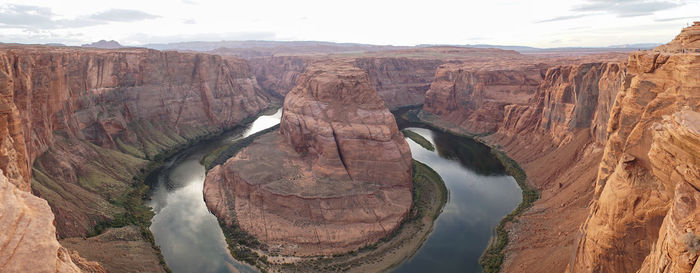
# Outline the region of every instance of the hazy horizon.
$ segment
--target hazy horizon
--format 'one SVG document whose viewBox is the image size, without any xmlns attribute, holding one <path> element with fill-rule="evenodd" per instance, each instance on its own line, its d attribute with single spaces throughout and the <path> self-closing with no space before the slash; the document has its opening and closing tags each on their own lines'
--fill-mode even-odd
<svg viewBox="0 0 700 273">
<path fill-rule="evenodd" d="M 668 42 L 685 26 L 700 19 L 693 11 L 700 10 L 700 0 L 620 0 L 616 1 L 594 0 L 558 1 L 549 0 L 529 1 L 498 0 L 489 2 L 436 0 L 425 4 L 400 1 L 355 1 L 347 3 L 322 1 L 293 2 L 272 0 L 267 1 L 218 3 L 209 0 L 151 1 L 124 0 L 119 3 L 100 1 L 85 2 L 69 0 L 59 2 L 42 0 L 0 0 L 0 42 L 7 43 L 41 44 L 54 43 L 76 46 L 102 40 L 115 40 L 126 46 L 140 46 L 157 43 L 240 41 L 310 41 L 378 45 L 411 46 L 427 44 L 442 45 L 475 45 L 524 46 L 540 48 L 573 47 L 602 47 L 631 44 L 662 44 Z"/>
</svg>

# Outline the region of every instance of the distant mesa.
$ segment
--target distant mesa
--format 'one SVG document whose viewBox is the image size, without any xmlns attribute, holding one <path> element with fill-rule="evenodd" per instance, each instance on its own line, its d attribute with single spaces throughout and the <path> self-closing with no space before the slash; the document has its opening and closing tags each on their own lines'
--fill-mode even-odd
<svg viewBox="0 0 700 273">
<path fill-rule="evenodd" d="M 102 40 L 88 44 L 84 44 L 80 46 L 85 47 L 96 48 L 107 49 L 112 49 L 125 48 L 121 44 L 114 40 L 108 40 L 110 41 L 105 40 Z"/>
</svg>

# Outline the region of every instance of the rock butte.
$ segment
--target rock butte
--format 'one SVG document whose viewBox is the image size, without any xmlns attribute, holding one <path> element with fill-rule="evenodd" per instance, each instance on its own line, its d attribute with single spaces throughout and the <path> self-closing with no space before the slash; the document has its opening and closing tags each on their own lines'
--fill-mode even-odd
<svg viewBox="0 0 700 273">
<path fill-rule="evenodd" d="M 335 61 L 312 64 L 299 78 L 297 86 L 286 95 L 280 130 L 263 136 L 222 165 L 214 167 L 206 177 L 204 191 L 208 208 L 229 226 L 236 220 L 240 227 L 270 247 L 270 251 L 288 255 L 304 256 L 336 254 L 351 251 L 375 242 L 394 231 L 408 214 L 412 203 L 411 154 L 407 143 L 400 132 L 392 115 L 371 85 L 367 73 L 349 63 Z"/>
</svg>

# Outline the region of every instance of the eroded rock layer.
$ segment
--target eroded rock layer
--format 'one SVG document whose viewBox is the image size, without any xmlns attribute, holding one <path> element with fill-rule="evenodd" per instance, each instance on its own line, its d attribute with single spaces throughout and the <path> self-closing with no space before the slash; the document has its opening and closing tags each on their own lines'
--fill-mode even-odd
<svg viewBox="0 0 700 273">
<path fill-rule="evenodd" d="M 207 207 L 229 226 L 236 221 L 240 227 L 264 243 L 274 252 L 297 256 L 324 255 L 346 252 L 375 242 L 394 231 L 408 214 L 412 201 L 411 184 L 411 157 L 409 148 L 390 113 L 377 93 L 372 87 L 367 73 L 349 63 L 336 61 L 313 64 L 301 75 L 297 86 L 286 96 L 279 134 L 274 133 L 263 136 L 222 165 L 214 167 L 206 177 L 204 191 Z"/>
<path fill-rule="evenodd" d="M 424 104 L 425 94 L 429 88 L 434 77 L 437 66 L 445 62 L 444 60 L 434 59 L 414 59 L 403 57 L 398 58 L 378 57 L 355 58 L 355 65 L 368 73 L 373 87 L 384 101 L 389 109 L 393 109 L 404 106 Z"/>
<path fill-rule="evenodd" d="M 476 67 L 491 66 L 495 63 L 499 65 L 507 65 L 517 61 L 529 60 L 531 64 L 537 63 L 537 58 L 522 55 L 514 51 L 485 48 L 441 47 L 431 47 L 348 54 L 322 55 L 298 55 L 262 57 L 248 59 L 262 88 L 283 96 L 296 86 L 299 75 L 303 73 L 308 66 L 316 62 L 332 60 L 354 63 L 356 67 L 363 69 L 368 73 L 373 87 L 384 101 L 389 109 L 395 109 L 406 106 L 423 104 L 425 100 L 425 94 L 434 79 L 435 73 L 438 66 L 445 63 L 470 63 Z"/>
<path fill-rule="evenodd" d="M 446 64 L 439 67 L 434 80 L 426 94 L 424 110 L 430 113 L 440 116 L 441 120 L 453 123 L 457 126 L 468 128 L 474 133 L 485 133 L 495 131 L 502 120 L 505 106 L 513 104 L 526 104 L 533 95 L 543 78 L 546 67 L 534 65 L 517 65 L 513 67 L 486 69 L 475 66 L 459 64 Z"/>
<path fill-rule="evenodd" d="M 119 204 L 131 189 L 132 179 L 147 162 L 163 152 L 201 136 L 232 126 L 263 109 L 269 104 L 269 100 L 261 91 L 244 60 L 201 54 L 191 54 L 140 49 L 107 50 L 55 47 L 2 45 L 0 49 L 0 168 L 12 186 L 25 192 L 31 192 L 48 201 L 52 211 L 22 215 L 32 223 L 47 221 L 51 225 L 41 225 L 33 232 L 51 234 L 41 240 L 24 240 L 21 244 L 31 248 L 39 248 L 44 245 L 58 245 L 55 232 L 60 237 L 84 236 L 92 231 L 95 224 L 112 219 L 125 211 Z M 49 257 L 40 251 L 35 253 L 37 260 L 56 259 L 56 253 Z M 12 230 L 10 221 L 5 223 L 0 230 Z M 2 199 L 0 203 L 7 205 L 9 199 Z M 7 235 L 20 236 L 20 232 Z"/>
<path fill-rule="evenodd" d="M 82 272 L 81 267 L 96 272 L 105 272 L 99 264 L 82 260 L 76 253 L 72 253 L 60 245 L 56 239 L 55 226 L 53 225 L 54 217 L 49 206 L 46 201 L 33 195 L 29 192 L 18 189 L 14 184 L 10 183 L 0 170 L 0 226 L 1 230 L 0 237 L 0 271 L 5 272 Z"/>
<path fill-rule="evenodd" d="M 582 232 L 570 270 L 576 272 L 690 272 L 699 270 L 697 263 L 698 252 L 694 246 L 697 241 L 699 221 L 695 204 L 700 182 L 698 143 L 698 114 L 700 103 L 700 54 L 687 51 L 668 52 L 665 45 L 656 51 L 631 53 L 628 63 L 628 74 L 612 109 L 608 126 L 609 136 L 598 172 L 595 196 L 588 218 L 582 228 Z M 689 35 L 699 35 L 700 23 L 685 29 L 670 45 L 687 49 L 684 41 L 698 39 Z"/>
<path fill-rule="evenodd" d="M 436 78 L 426 96 L 426 102 L 421 117 L 438 125 L 463 133 L 494 133 L 480 139 L 501 148 L 519 163 L 527 173 L 529 182 L 541 192 L 541 199 L 515 222 L 506 226 L 510 234 L 502 272 L 564 272 L 574 247 L 576 228 L 585 220 L 586 208 L 592 198 L 597 166 L 602 155 L 602 147 L 606 139 L 605 130 L 609 112 L 624 77 L 624 66 L 619 61 L 622 55 L 606 55 L 575 59 L 561 59 L 535 65 L 533 60 L 523 59 L 496 62 L 449 64 L 439 66 Z"/>
</svg>

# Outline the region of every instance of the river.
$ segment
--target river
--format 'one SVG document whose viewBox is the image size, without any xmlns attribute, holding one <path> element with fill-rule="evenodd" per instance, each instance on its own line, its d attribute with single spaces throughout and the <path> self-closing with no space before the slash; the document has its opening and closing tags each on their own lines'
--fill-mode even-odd
<svg viewBox="0 0 700 273">
<path fill-rule="evenodd" d="M 514 179 L 506 174 L 500 162 L 490 154 L 489 148 L 470 139 L 455 136 L 426 128 L 418 128 L 419 125 L 399 122 L 399 126 L 420 134 L 436 146 L 436 151 L 429 151 L 407 138 L 413 158 L 428 165 L 441 175 L 449 192 L 449 198 L 441 215 L 437 218 L 433 232 L 414 256 L 395 268 L 392 272 L 481 272 L 478 259 L 486 247 L 493 229 L 501 218 L 514 209 L 521 200 L 521 192 Z M 227 248 L 224 236 L 215 217 L 207 210 L 202 193 L 205 169 L 200 162 L 202 157 L 228 142 L 232 142 L 278 124 L 282 113 L 280 108 L 275 114 L 261 116 L 242 130 L 234 130 L 216 138 L 192 146 L 167 159 L 164 166 L 149 176 L 149 182 L 153 187 L 148 204 L 155 212 L 150 229 L 168 265 L 173 272 L 257 272 L 257 270 L 232 258 Z"/>
<path fill-rule="evenodd" d="M 419 134 L 431 142 L 436 147 L 435 151 L 430 151 L 407 138 L 413 158 L 431 167 L 441 176 L 449 192 L 448 200 L 442 212 L 436 220 L 433 232 L 414 256 L 397 267 L 392 272 L 410 273 L 415 272 L 483 272 L 478 260 L 488 244 L 494 229 L 502 218 L 513 210 L 522 200 L 521 191 L 514 178 L 506 174 L 503 166 L 490 152 L 490 148 L 473 140 L 425 128 L 409 127 L 417 124 L 400 126 Z"/>
<path fill-rule="evenodd" d="M 203 184 L 205 177 L 205 167 L 199 162 L 203 157 L 218 147 L 245 137 L 278 124 L 280 120 L 282 110 L 280 107 L 275 114 L 261 116 L 242 130 L 233 130 L 211 140 L 204 141 L 194 145 L 168 158 L 162 168 L 149 175 L 149 182 L 152 186 L 150 199 L 147 203 L 155 212 L 150 229 L 169 267 L 174 273 L 185 272 L 257 272 L 257 270 L 246 264 L 234 260 L 228 251 L 224 235 L 215 216 L 208 211 L 203 198 Z"/>
</svg>

